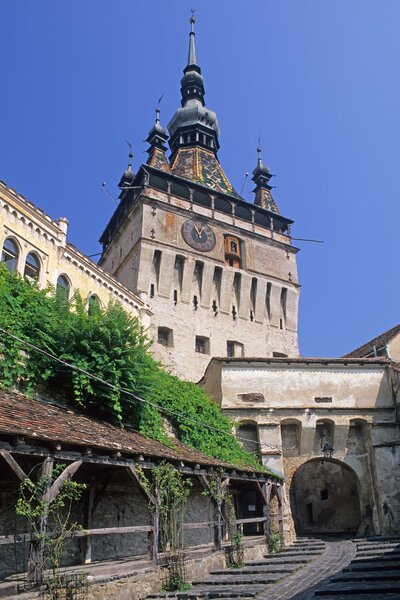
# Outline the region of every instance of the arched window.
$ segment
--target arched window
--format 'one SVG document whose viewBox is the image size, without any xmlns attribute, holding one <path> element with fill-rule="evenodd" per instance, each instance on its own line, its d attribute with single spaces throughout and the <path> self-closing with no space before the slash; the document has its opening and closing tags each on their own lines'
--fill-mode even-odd
<svg viewBox="0 0 400 600">
<path fill-rule="evenodd" d="M 11 238 L 7 238 L 4 242 L 1 257 L 1 261 L 5 263 L 7 267 L 10 271 L 15 271 L 17 268 L 18 259 L 19 255 L 19 250 L 17 244 Z"/>
<path fill-rule="evenodd" d="M 38 282 L 40 271 L 40 262 L 38 256 L 33 251 L 27 255 L 25 265 L 24 273 L 24 277 Z"/>
<path fill-rule="evenodd" d="M 88 302 L 88 315 L 92 315 L 100 310 L 101 306 L 101 304 L 99 299 L 97 295 L 94 294 L 89 297 Z"/>
<path fill-rule="evenodd" d="M 70 284 L 68 278 L 64 275 L 60 275 L 57 280 L 56 289 L 56 295 L 61 298 L 68 300 L 70 291 Z"/>
</svg>

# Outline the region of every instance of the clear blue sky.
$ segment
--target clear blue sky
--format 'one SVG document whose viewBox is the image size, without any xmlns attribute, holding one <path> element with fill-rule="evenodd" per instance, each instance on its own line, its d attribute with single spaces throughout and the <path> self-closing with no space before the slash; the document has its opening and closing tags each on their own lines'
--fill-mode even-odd
<svg viewBox="0 0 400 600">
<path fill-rule="evenodd" d="M 301 354 L 311 356 L 338 356 L 399 322 L 399 249 L 400 63 L 400 0 L 195 0 L 198 60 L 205 78 L 207 106 L 217 111 L 221 129 L 220 161 L 236 189 L 240 190 L 244 173 L 255 168 L 257 139 L 261 135 L 264 161 L 276 175 L 274 196 L 283 214 L 295 220 L 294 237 L 324 239 L 324 244 L 299 244 L 298 263 L 301 283 L 300 324 Z M 179 104 L 179 82 L 187 55 L 188 20 L 194 0 L 67 0 L 1 0 L 0 7 L 1 36 L 0 149 L 0 178 L 54 217 L 65 216 L 70 220 L 69 240 L 89 255 L 99 251 L 98 239 L 115 206 L 100 186 L 105 180 L 113 194 L 127 160 L 126 138 L 134 143 L 135 168 L 146 159 L 144 139 L 152 125 L 155 105 L 163 92 L 161 120 L 165 125 Z M 244 197 L 252 201 L 251 184 L 245 187 Z"/>
</svg>

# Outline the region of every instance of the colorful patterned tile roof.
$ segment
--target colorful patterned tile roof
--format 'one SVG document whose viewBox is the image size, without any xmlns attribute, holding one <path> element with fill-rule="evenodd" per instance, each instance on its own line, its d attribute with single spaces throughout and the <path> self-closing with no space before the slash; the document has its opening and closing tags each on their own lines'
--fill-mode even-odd
<svg viewBox="0 0 400 600">
<path fill-rule="evenodd" d="M 213 151 L 208 150 L 199 146 L 193 147 L 179 148 L 171 164 L 171 172 L 183 178 L 188 179 L 208 187 L 216 191 L 233 195 L 239 197 L 230 183 Z"/>
</svg>

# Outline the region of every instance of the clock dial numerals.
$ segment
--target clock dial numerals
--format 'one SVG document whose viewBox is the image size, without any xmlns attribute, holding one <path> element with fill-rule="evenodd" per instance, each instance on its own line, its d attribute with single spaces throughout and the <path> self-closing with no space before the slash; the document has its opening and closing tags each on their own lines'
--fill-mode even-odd
<svg viewBox="0 0 400 600">
<path fill-rule="evenodd" d="M 195 249 L 206 252 L 211 250 L 214 248 L 216 241 L 215 234 L 209 225 L 203 221 L 198 219 L 190 219 L 183 224 L 182 229 L 182 234 L 186 243 Z"/>
</svg>

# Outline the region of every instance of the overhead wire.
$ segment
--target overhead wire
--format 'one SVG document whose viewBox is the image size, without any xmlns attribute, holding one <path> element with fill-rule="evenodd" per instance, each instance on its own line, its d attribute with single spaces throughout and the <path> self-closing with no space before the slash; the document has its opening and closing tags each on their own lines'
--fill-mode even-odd
<svg viewBox="0 0 400 600">
<path fill-rule="evenodd" d="M 226 436 L 233 434 L 227 432 L 208 424 L 183 414 L 161 406 L 158 404 L 142 398 L 130 390 L 113 384 L 90 372 L 83 368 L 66 361 L 20 337 L 0 327 L 0 332 L 14 339 L 33 350 L 40 353 L 53 360 L 75 371 L 82 373 L 88 377 L 114 390 L 127 395 L 144 404 L 147 404 L 163 413 L 178 417 L 183 420 L 194 423 L 197 425 Z M 275 449 L 274 446 L 264 443 L 262 444 L 258 441 L 236 435 L 236 439 L 262 447 L 271 449 Z"/>
</svg>

